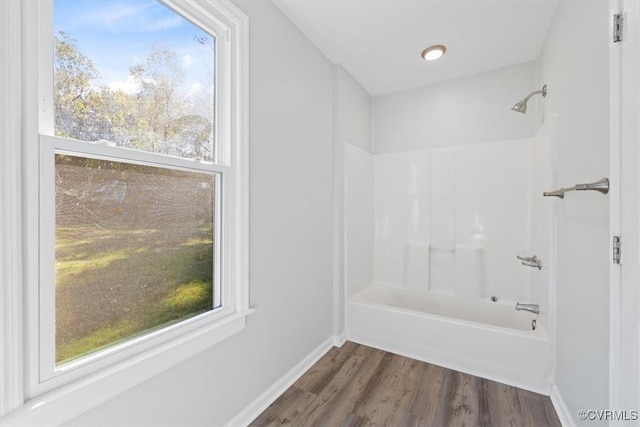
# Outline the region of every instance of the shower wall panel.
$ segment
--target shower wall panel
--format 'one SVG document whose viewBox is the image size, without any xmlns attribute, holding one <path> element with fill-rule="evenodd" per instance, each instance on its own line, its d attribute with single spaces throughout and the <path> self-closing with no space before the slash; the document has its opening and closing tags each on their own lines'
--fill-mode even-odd
<svg viewBox="0 0 640 427">
<path fill-rule="evenodd" d="M 375 278 L 378 283 L 391 284 L 405 284 L 405 269 L 416 272 L 421 267 L 411 264 L 420 262 L 420 246 L 429 243 L 429 231 L 430 153 L 427 149 L 407 153 L 398 153 L 383 155 L 376 155 L 374 160 L 375 172 L 374 186 L 375 202 L 375 234 L 376 238 L 375 261 Z M 405 262 L 406 254 L 412 259 L 412 263 Z M 421 261 L 427 263 L 428 258 Z"/>
<path fill-rule="evenodd" d="M 431 218 L 430 237 L 430 280 L 428 288 L 432 292 L 453 296 L 455 279 L 455 193 L 456 184 L 455 179 L 455 149 L 451 148 L 431 150 L 431 156 L 430 173 L 431 177 L 430 206 L 429 214 Z"/>
<path fill-rule="evenodd" d="M 539 302 L 545 305 L 549 299 L 549 276 L 555 277 L 555 249 L 549 242 L 556 242 L 555 231 L 554 211 L 558 206 L 558 201 L 553 198 L 541 198 L 543 192 L 558 188 L 555 170 L 556 166 L 555 149 L 556 145 L 555 132 L 555 115 L 546 119 L 544 124 L 536 135 L 532 144 L 531 152 L 532 160 L 532 174 L 533 202 L 531 210 L 532 214 L 532 238 L 531 247 L 535 249 L 535 253 L 542 261 L 544 266 L 543 270 L 533 270 L 531 274 L 532 284 L 531 288 L 532 292 L 530 301 Z"/>
<path fill-rule="evenodd" d="M 375 230 L 374 281 L 378 283 L 401 286 L 464 299 L 488 298 L 494 296 L 504 300 L 528 300 L 531 296 L 531 269 L 523 266 L 515 259 L 516 254 L 530 254 L 532 245 L 532 139 L 520 140 L 399 153 L 374 155 L 374 184 Z"/>
<path fill-rule="evenodd" d="M 529 296 L 529 268 L 523 266 L 515 259 L 516 253 L 525 252 L 530 248 L 531 225 L 530 209 L 531 191 L 530 151 L 531 139 L 460 147 L 456 149 L 456 244 L 462 248 L 471 248 L 472 255 L 464 257 L 468 265 L 460 264 L 464 259 L 457 258 L 457 270 L 466 270 L 475 266 L 478 275 L 476 284 L 464 287 L 473 289 L 479 287 L 478 294 L 481 298 L 497 297 L 512 300 L 526 300 Z"/>
<path fill-rule="evenodd" d="M 347 292 L 348 298 L 373 282 L 373 252 L 375 247 L 373 238 L 374 234 L 373 216 L 374 206 L 374 188 L 372 184 L 374 179 L 374 156 L 369 152 L 350 144 L 345 144 L 344 156 L 345 166 L 345 189 L 344 193 L 345 223 L 346 236 L 344 236 L 346 257 L 345 262 L 345 269 Z"/>
</svg>

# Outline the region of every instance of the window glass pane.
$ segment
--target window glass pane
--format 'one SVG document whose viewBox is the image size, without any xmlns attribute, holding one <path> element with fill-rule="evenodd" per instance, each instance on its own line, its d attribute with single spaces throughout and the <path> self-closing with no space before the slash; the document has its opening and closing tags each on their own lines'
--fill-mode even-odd
<svg viewBox="0 0 640 427">
<path fill-rule="evenodd" d="M 132 164 L 60 154 L 55 155 L 55 216 L 56 362 L 60 363 L 95 351 L 146 331 L 206 312 L 218 305 L 213 303 L 214 241 L 214 195 L 216 175 Z"/>
<path fill-rule="evenodd" d="M 55 135 L 88 141 L 108 141 L 118 146 L 194 159 L 214 160 L 214 62 L 215 38 L 155 0 L 54 0 L 55 54 L 54 59 Z"/>
</svg>

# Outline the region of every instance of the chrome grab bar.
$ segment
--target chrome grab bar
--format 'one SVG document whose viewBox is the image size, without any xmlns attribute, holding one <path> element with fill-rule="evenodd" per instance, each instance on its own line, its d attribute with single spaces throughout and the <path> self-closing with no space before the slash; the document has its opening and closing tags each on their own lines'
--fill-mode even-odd
<svg viewBox="0 0 640 427">
<path fill-rule="evenodd" d="M 565 192 L 570 191 L 575 191 L 575 185 L 574 187 L 566 188 L 561 188 L 557 190 L 546 192 L 543 193 L 544 197 L 551 197 L 549 196 L 557 197 L 564 200 Z"/>
<path fill-rule="evenodd" d="M 609 182 L 608 178 L 602 178 L 602 179 L 593 183 L 581 184 L 577 184 L 574 186 L 566 188 L 561 188 L 557 190 L 542 193 L 546 197 L 557 197 L 563 199 L 566 192 L 573 191 L 597 191 L 603 194 L 608 194 L 609 188 Z"/>
<path fill-rule="evenodd" d="M 542 263 L 540 259 L 538 259 L 536 255 L 535 255 L 531 257 L 523 257 L 516 255 L 516 258 L 522 261 L 521 265 L 537 268 L 540 270 L 542 269 Z"/>
<path fill-rule="evenodd" d="M 607 194 L 609 191 L 609 182 L 608 178 L 603 178 L 596 182 L 588 184 L 578 184 L 574 187 L 576 191 L 586 191 L 588 190 L 597 191 L 603 194 Z"/>
</svg>

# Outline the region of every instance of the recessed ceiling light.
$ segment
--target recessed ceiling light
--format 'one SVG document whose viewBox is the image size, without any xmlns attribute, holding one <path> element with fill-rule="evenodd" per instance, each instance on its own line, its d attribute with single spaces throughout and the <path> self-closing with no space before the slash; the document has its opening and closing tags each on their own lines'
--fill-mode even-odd
<svg viewBox="0 0 640 427">
<path fill-rule="evenodd" d="M 433 45 L 423 50 L 421 55 L 423 59 L 430 61 L 436 60 L 437 59 L 441 57 L 446 51 L 446 47 L 443 45 Z"/>
</svg>

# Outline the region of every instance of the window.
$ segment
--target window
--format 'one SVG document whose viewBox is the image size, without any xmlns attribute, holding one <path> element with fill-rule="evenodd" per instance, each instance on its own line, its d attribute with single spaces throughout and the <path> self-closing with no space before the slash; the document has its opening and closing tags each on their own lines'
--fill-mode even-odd
<svg viewBox="0 0 640 427">
<path fill-rule="evenodd" d="M 132 4 L 111 0 L 54 0 L 53 134 L 59 138 L 41 139 L 41 207 L 49 204 L 53 195 L 54 208 L 41 213 L 41 251 L 54 254 L 53 265 L 47 264 L 48 256 L 42 257 L 40 305 L 54 315 L 41 316 L 41 358 L 47 358 L 53 335 L 56 368 L 146 333 L 221 307 L 220 261 L 220 198 L 224 196 L 217 183 L 227 178 L 217 159 L 215 106 L 216 98 L 215 37 L 154 0 L 142 0 Z M 116 147 L 108 153 L 91 146 L 96 143 Z M 67 138 L 86 142 L 71 147 Z M 186 165 L 179 158 L 199 160 Z"/>
<path fill-rule="evenodd" d="M 55 237 L 54 265 L 55 321 L 45 323 L 55 325 L 55 356 L 56 366 L 68 363 L 148 331 L 220 308 L 219 263 L 214 260 L 219 241 L 215 232 L 219 228 L 219 221 L 214 219 L 221 206 L 215 201 L 220 174 L 184 170 L 94 158 L 83 152 L 83 156 L 56 153 L 54 157 Z"/>
<path fill-rule="evenodd" d="M 69 411 L 84 412 L 86 402 L 109 397 L 197 353 L 244 328 L 248 308 L 247 79 L 247 17 L 229 2 L 216 0 L 200 1 L 43 0 L 20 3 L 23 26 L 37 30 L 23 33 L 25 63 L 38 65 L 24 70 L 24 153 L 30 173 L 25 173 L 26 321 L 12 332 L 25 331 L 25 384 L 14 387 L 14 393 L 24 389 L 23 397 L 2 398 L 2 403 L 36 399 L 56 417 L 69 416 L 54 408 L 61 397 Z"/>
</svg>

